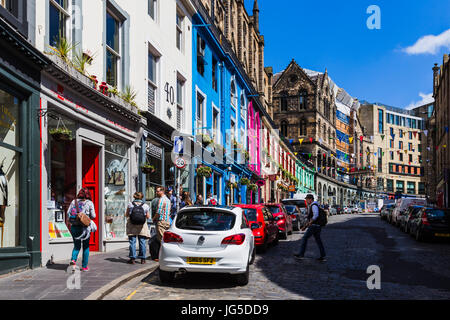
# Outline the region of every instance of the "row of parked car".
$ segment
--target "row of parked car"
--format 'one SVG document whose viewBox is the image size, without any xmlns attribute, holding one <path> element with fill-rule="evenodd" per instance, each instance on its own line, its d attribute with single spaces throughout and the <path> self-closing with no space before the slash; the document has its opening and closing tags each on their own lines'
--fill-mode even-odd
<svg viewBox="0 0 450 320">
<path fill-rule="evenodd" d="M 254 262 L 256 252 L 265 252 L 269 246 L 278 244 L 279 239 L 285 239 L 296 230 L 302 229 L 307 222 L 306 202 L 302 199 L 286 199 L 279 203 L 255 204 L 237 204 L 230 206 L 213 206 L 199 205 L 185 207 L 178 212 L 169 229 L 164 233 L 159 254 L 159 275 L 161 282 L 166 283 L 173 281 L 177 273 L 197 272 L 220 273 L 227 273 L 233 275 L 238 285 L 246 285 L 249 280 L 249 266 Z M 350 213 L 351 211 L 343 209 L 339 213 Z"/>
<path fill-rule="evenodd" d="M 357 206 L 348 206 L 342 207 L 338 205 L 333 205 L 330 207 L 325 207 L 325 209 L 328 209 L 330 215 L 347 214 L 353 214 L 362 213 L 363 211 L 361 207 Z"/>
<path fill-rule="evenodd" d="M 411 235 L 418 241 L 423 241 L 435 239 L 450 239 L 450 209 L 439 208 L 428 204 L 427 203 L 426 199 L 406 198 L 402 199 L 399 199 L 394 203 L 387 204 L 382 207 L 380 214 L 381 219 L 386 221 L 398 227 L 403 231 Z"/>
</svg>

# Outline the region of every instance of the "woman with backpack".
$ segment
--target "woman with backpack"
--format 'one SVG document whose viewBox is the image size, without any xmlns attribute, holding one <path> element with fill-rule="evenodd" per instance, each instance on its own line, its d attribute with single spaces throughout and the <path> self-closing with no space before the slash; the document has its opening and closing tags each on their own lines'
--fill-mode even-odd
<svg viewBox="0 0 450 320">
<path fill-rule="evenodd" d="M 136 192 L 133 196 L 134 200 L 129 203 L 125 216 L 128 218 L 126 228 L 127 234 L 129 238 L 129 256 L 130 260 L 126 263 L 134 264 L 137 257 L 141 259 L 141 264 L 146 263 L 146 239 L 150 238 L 150 231 L 147 223 L 147 219 L 150 219 L 150 207 L 143 201 L 144 195 L 140 192 Z M 136 237 L 139 239 L 139 255 L 136 257 Z"/>
<path fill-rule="evenodd" d="M 82 240 L 81 241 L 80 237 L 83 233 L 85 226 L 80 222 L 79 215 L 83 213 L 90 219 L 95 219 L 96 216 L 95 209 L 90 192 L 87 188 L 82 188 L 78 193 L 75 199 L 71 203 L 68 210 L 68 216 L 70 225 L 70 230 L 73 238 L 74 244 L 74 248 L 72 252 L 72 256 L 70 264 L 71 265 L 75 266 L 81 247 L 83 247 L 82 262 L 82 271 L 89 271 L 88 265 L 89 255 L 89 249 L 90 235 Z"/>
</svg>

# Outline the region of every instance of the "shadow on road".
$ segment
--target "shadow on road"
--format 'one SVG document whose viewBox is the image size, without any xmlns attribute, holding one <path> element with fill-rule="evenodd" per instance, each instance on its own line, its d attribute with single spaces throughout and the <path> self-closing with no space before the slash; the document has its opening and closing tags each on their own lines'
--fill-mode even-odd
<svg viewBox="0 0 450 320">
<path fill-rule="evenodd" d="M 298 261 L 293 258 L 293 254 L 298 252 L 301 240 L 281 242 L 276 250 L 271 250 L 257 260 L 256 265 L 270 281 L 296 294 L 314 299 L 396 299 L 409 298 L 414 299 L 414 293 L 400 292 L 414 286 L 426 287 L 430 289 L 441 290 L 443 298 L 449 299 L 450 295 L 450 274 L 437 271 L 441 268 L 447 269 L 450 262 L 450 243 L 419 243 L 395 227 L 380 220 L 379 215 L 369 215 L 364 216 L 360 215 L 348 215 L 348 219 L 344 215 L 345 221 L 333 223 L 333 216 L 328 225 L 322 229 L 321 237 L 327 253 L 327 262 L 320 262 L 315 260 L 319 255 L 318 247 L 313 237 L 309 238 L 304 261 Z M 371 274 L 367 274 L 367 268 L 371 265 L 378 265 L 381 270 L 382 290 L 367 290 L 367 280 Z M 447 257 L 440 257 L 444 253 Z M 437 263 L 441 265 L 436 268 Z"/>
</svg>

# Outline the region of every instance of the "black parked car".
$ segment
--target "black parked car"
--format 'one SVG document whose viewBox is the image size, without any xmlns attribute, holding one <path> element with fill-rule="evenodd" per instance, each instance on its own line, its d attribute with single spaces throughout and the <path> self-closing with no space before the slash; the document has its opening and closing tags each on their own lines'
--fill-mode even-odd
<svg viewBox="0 0 450 320">
<path fill-rule="evenodd" d="M 409 228 L 409 233 L 416 238 L 417 241 L 430 240 L 435 238 L 446 239 L 450 239 L 450 209 L 442 209 L 427 207 L 423 207 L 411 218 Z"/>
<path fill-rule="evenodd" d="M 420 209 L 424 207 L 425 206 L 411 206 L 406 210 L 406 214 L 400 217 L 400 229 L 407 233 L 408 233 L 412 219 Z"/>
</svg>

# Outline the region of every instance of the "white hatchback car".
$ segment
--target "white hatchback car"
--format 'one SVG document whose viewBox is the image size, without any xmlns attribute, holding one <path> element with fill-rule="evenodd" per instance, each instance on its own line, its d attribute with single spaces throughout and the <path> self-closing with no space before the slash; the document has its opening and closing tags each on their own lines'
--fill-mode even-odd
<svg viewBox="0 0 450 320">
<path fill-rule="evenodd" d="M 254 235 L 241 208 L 225 206 L 189 206 L 178 212 L 172 225 L 164 234 L 159 255 L 159 262 L 160 268 L 159 273 L 161 282 L 173 282 L 176 271 L 183 273 L 190 272 L 223 273 L 233 274 L 238 285 L 246 285 L 249 280 L 249 265 L 254 262 L 255 254 Z"/>
</svg>

